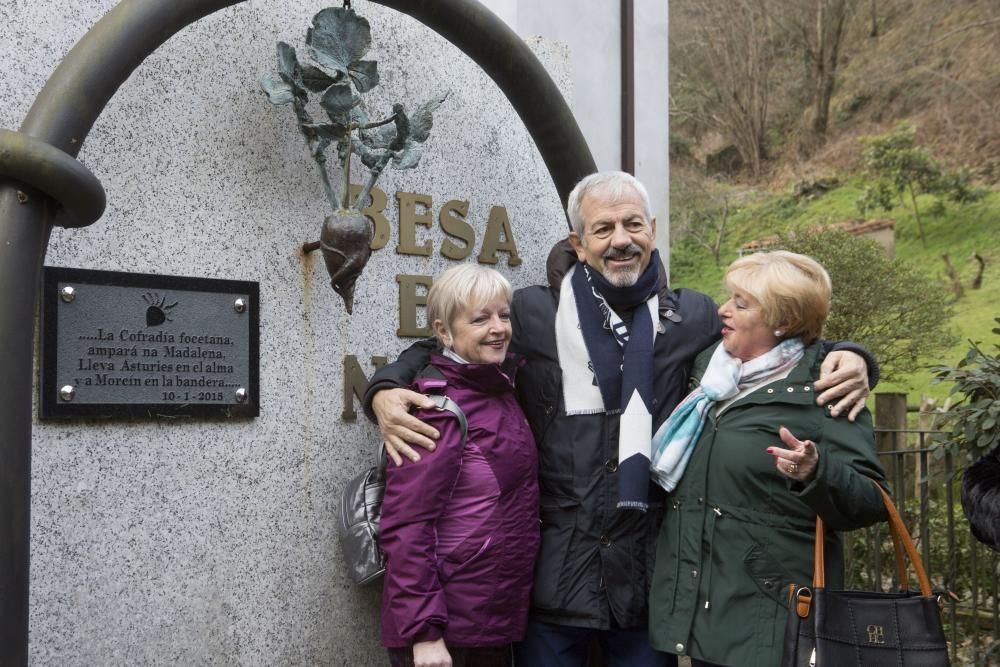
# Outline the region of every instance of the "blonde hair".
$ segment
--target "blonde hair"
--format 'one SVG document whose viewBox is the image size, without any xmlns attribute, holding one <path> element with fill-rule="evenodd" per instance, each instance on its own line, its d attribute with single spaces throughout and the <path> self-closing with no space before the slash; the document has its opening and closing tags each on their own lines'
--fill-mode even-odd
<svg viewBox="0 0 1000 667">
<path fill-rule="evenodd" d="M 829 311 L 831 292 L 831 282 L 826 271 L 818 262 L 807 256 L 786 251 L 772 251 L 748 255 L 734 261 L 728 268 L 723 281 L 724 286 L 728 291 L 740 290 L 746 292 L 759 302 L 763 319 L 769 327 L 783 330 L 783 337 L 801 336 L 806 344 L 810 344 L 821 335 Z"/>
<path fill-rule="evenodd" d="M 497 271 L 477 264 L 467 263 L 449 268 L 437 277 L 428 293 L 426 309 L 428 325 L 432 327 L 435 321 L 440 320 L 450 334 L 452 321 L 464 308 L 474 309 L 487 303 L 500 295 L 504 296 L 509 303 L 512 296 L 512 287 L 508 280 Z"/>
</svg>

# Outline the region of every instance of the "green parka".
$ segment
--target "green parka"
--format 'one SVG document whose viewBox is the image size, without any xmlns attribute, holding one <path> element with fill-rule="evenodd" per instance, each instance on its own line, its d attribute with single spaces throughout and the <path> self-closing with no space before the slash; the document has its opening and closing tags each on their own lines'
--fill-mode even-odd
<svg viewBox="0 0 1000 667">
<path fill-rule="evenodd" d="M 843 553 L 838 531 L 857 529 L 887 518 L 885 508 L 871 478 L 886 486 L 874 447 L 871 413 L 864 409 L 853 424 L 845 417 L 831 418 L 828 408 L 817 407 L 812 384 L 819 374 L 821 345 L 807 346 L 804 357 L 785 379 L 762 386 L 728 406 L 718 415 L 713 407 L 678 488 L 668 496 L 666 517 L 660 529 L 650 600 L 650 631 L 653 648 L 721 665 L 774 667 L 780 664 L 791 588 L 812 582 L 815 520 L 817 512 L 828 526 L 826 552 L 828 588 L 843 587 Z M 777 434 L 783 424 L 799 439 L 815 441 L 820 456 L 815 477 L 807 486 L 790 481 L 777 471 L 768 446 L 784 447 Z M 715 346 L 699 355 L 694 374 L 700 379 Z"/>
</svg>

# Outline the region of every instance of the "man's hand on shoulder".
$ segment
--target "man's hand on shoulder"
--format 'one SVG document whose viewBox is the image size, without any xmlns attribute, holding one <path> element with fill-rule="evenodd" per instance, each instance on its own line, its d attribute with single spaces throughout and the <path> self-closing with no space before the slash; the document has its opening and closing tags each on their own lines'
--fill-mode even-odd
<svg viewBox="0 0 1000 667">
<path fill-rule="evenodd" d="M 386 452 L 397 466 L 402 465 L 402 456 L 414 461 L 420 460 L 420 456 L 411 446 L 418 446 L 433 452 L 436 445 L 434 441 L 440 436 L 439 432 L 410 413 L 413 408 L 432 408 L 436 405 L 433 400 L 417 392 L 402 388 L 379 390 L 372 399 L 372 408 L 385 444 Z"/>
<path fill-rule="evenodd" d="M 854 421 L 864 407 L 869 393 L 867 365 L 863 357 L 851 351 L 835 351 L 828 354 L 821 365 L 820 377 L 815 384 L 817 395 L 816 403 L 821 406 L 836 401 L 829 412 L 835 417 L 847 411 L 849 421 Z"/>
</svg>

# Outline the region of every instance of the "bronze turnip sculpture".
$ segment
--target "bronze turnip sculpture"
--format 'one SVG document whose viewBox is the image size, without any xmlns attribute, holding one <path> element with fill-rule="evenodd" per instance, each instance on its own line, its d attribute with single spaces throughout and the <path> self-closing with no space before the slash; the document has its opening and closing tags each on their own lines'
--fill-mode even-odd
<svg viewBox="0 0 1000 667">
<path fill-rule="evenodd" d="M 304 252 L 321 249 L 333 288 L 343 299 L 348 314 L 353 310 L 355 284 L 370 256 L 371 224 L 361 212 L 377 179 L 385 168 L 410 169 L 416 167 L 433 124 L 433 113 L 447 96 L 447 92 L 420 105 L 408 116 L 402 104 L 393 104 L 393 114 L 381 121 L 370 121 L 359 93 L 366 93 L 379 84 L 377 62 L 363 59 L 371 44 L 370 24 L 350 8 L 331 8 L 322 10 L 314 16 L 306 37 L 312 64 L 301 64 L 293 47 L 283 41 L 277 44 L 278 74 L 261 78 L 261 85 L 273 105 L 292 105 L 299 128 L 318 167 L 325 193 L 334 212 L 324 220 L 319 242 L 304 243 Z M 342 196 L 335 196 L 326 168 L 326 148 L 335 143 L 343 174 Z M 352 155 L 357 155 L 370 172 L 367 184 L 352 202 L 350 173 Z M 311 93 L 317 95 L 319 104 L 330 122 L 315 122 L 307 107 Z"/>
</svg>

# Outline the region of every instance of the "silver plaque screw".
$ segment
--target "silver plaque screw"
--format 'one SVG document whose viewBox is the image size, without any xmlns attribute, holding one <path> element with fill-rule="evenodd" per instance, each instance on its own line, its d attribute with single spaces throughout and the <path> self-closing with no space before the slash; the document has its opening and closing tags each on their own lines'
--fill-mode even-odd
<svg viewBox="0 0 1000 667">
<path fill-rule="evenodd" d="M 234 303 L 234 308 L 237 313 L 243 313 L 247 307 L 247 303 L 246 299 L 242 298 L 237 298 Z"/>
<path fill-rule="evenodd" d="M 248 393 L 246 389 L 240 386 L 235 392 L 235 397 L 238 403 L 242 403 L 246 402 Z"/>
<path fill-rule="evenodd" d="M 71 286 L 64 286 L 60 292 L 60 296 L 61 300 L 67 303 L 71 303 L 75 299 L 76 293 L 75 289 Z"/>
<path fill-rule="evenodd" d="M 71 385 L 64 385 L 60 390 L 60 396 L 63 401 L 72 401 L 75 396 L 75 388 Z"/>
</svg>

